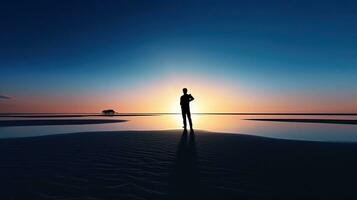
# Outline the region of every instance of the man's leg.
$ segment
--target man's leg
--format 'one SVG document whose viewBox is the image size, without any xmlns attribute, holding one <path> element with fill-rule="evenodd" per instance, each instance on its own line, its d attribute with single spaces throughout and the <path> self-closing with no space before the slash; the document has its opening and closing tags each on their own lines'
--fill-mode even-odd
<svg viewBox="0 0 357 200">
<path fill-rule="evenodd" d="M 186 119 L 186 113 L 184 109 L 182 109 L 182 115 L 184 128 L 186 129 L 187 125 L 186 122 L 187 124 Z"/>
<path fill-rule="evenodd" d="M 193 129 L 192 121 L 191 116 L 190 110 L 188 110 L 187 113 L 187 115 L 189 123 L 191 129 Z"/>
</svg>

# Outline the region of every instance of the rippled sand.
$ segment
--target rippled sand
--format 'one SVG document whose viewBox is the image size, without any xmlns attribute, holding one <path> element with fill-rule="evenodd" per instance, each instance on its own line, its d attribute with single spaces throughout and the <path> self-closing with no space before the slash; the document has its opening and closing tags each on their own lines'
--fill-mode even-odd
<svg viewBox="0 0 357 200">
<path fill-rule="evenodd" d="M 308 142 L 272 139 L 245 135 L 215 133 L 200 131 L 193 133 L 173 130 L 171 131 L 142 131 L 96 132 L 46 136 L 27 138 L 5 139 L 0 140 L 0 182 L 1 190 L 0 199 L 240 199 L 344 199 L 356 197 L 354 181 L 357 176 L 357 143 L 334 143 Z"/>
</svg>

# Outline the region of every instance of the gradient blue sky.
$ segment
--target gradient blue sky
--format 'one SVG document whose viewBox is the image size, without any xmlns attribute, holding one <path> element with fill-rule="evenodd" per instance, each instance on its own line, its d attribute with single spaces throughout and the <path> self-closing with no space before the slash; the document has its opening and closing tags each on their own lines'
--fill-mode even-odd
<svg viewBox="0 0 357 200">
<path fill-rule="evenodd" d="M 159 100 L 166 101 L 171 98 L 158 98 L 164 95 L 174 95 L 173 99 L 180 95 L 181 86 L 190 87 L 199 99 L 202 106 L 196 111 L 205 112 L 338 112 L 357 112 L 357 1 L 334 1 L 321 0 L 313 1 L 253 1 L 93 1 L 0 1 L 0 112 L 95 112 L 107 108 L 115 108 L 125 112 L 171 112 L 173 110 Z M 177 96 L 171 91 L 177 88 Z M 204 103 L 209 97 L 211 102 Z M 205 87 L 205 93 L 200 93 Z"/>
</svg>

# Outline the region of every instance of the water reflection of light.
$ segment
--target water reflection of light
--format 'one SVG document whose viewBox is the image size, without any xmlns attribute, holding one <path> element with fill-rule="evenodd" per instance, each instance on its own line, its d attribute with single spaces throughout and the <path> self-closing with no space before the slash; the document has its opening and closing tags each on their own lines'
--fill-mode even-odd
<svg viewBox="0 0 357 200">
<path fill-rule="evenodd" d="M 194 128 L 208 131 L 234 133 L 255 135 L 278 138 L 325 141 L 357 141 L 357 125 L 348 125 L 308 123 L 273 122 L 265 121 L 253 121 L 244 119 L 261 118 L 308 118 L 331 119 L 353 119 L 357 120 L 357 116 L 273 116 L 251 115 L 209 115 L 193 114 L 192 117 Z M 0 127 L 0 138 L 13 137 L 20 137 L 55 134 L 94 131 L 110 131 L 133 130 L 153 130 L 182 129 L 182 118 L 180 114 L 175 115 L 139 116 L 125 116 L 103 117 L 81 117 L 76 119 L 103 119 L 103 118 L 128 120 L 128 122 L 120 123 L 81 125 L 45 126 L 4 127 Z M 20 118 L 9 118 L 6 120 L 15 120 Z M 32 118 L 23 118 L 27 120 Z"/>
</svg>

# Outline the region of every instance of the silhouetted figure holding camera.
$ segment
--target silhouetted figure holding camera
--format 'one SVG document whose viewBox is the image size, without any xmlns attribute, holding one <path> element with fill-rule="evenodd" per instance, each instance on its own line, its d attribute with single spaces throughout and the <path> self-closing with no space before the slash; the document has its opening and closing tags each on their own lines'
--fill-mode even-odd
<svg viewBox="0 0 357 200">
<path fill-rule="evenodd" d="M 194 100 L 193 96 L 191 94 L 187 94 L 187 88 L 183 88 L 183 93 L 185 93 L 181 96 L 180 101 L 181 108 L 183 120 L 184 127 L 182 128 L 186 129 L 187 127 L 186 116 L 187 116 L 190 126 L 191 130 L 193 130 L 191 115 L 189 103 L 193 100 Z"/>
</svg>

